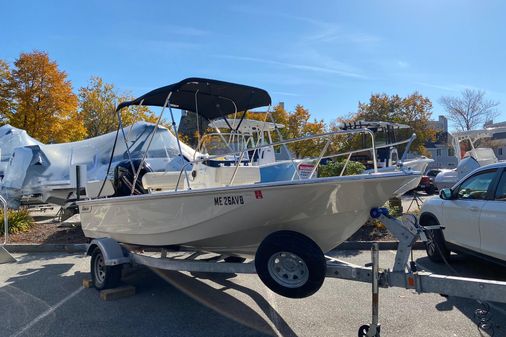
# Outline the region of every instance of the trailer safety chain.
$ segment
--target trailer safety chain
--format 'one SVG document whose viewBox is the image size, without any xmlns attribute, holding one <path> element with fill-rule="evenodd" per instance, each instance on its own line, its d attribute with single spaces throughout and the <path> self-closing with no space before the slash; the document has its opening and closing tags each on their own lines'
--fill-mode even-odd
<svg viewBox="0 0 506 337">
<path fill-rule="evenodd" d="M 480 333 L 480 335 L 482 331 L 487 333 L 492 337 L 494 336 L 495 332 L 495 325 L 492 320 L 493 316 L 490 312 L 490 306 L 487 302 L 483 302 L 477 299 L 476 301 L 480 307 L 479 307 L 474 310 L 474 314 L 475 322 Z M 463 277 L 455 268 L 453 268 L 450 264 L 443 253 L 438 241 L 434 239 L 434 233 L 429 229 L 425 228 L 425 234 L 431 238 L 432 242 L 435 246 L 444 263 L 452 273 L 456 276 Z M 445 228 L 440 227 L 441 230 Z"/>
<path fill-rule="evenodd" d="M 495 334 L 495 326 L 493 320 L 492 321 L 493 316 L 490 312 L 490 305 L 485 302 L 477 301 L 481 306 L 481 308 L 477 308 L 474 312 L 474 317 L 477 321 L 477 324 L 479 332 L 483 331 L 488 333 L 490 337 L 493 337 Z"/>
</svg>

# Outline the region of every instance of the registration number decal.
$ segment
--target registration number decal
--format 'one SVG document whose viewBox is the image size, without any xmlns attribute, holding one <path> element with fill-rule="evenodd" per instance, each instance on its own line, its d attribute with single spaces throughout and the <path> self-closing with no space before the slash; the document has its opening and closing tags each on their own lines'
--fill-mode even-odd
<svg viewBox="0 0 506 337">
<path fill-rule="evenodd" d="M 214 202 L 215 206 L 220 206 L 239 205 L 243 205 L 244 203 L 244 199 L 242 195 L 238 195 L 240 196 L 226 196 L 214 197 Z"/>
<path fill-rule="evenodd" d="M 83 213 L 87 213 L 91 212 L 92 208 L 91 206 L 83 206 L 82 205 L 81 210 L 80 212 Z"/>
</svg>

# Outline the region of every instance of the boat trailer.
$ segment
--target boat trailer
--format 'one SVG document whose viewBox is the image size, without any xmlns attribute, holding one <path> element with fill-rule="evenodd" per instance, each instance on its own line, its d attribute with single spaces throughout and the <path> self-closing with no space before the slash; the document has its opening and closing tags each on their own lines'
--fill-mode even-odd
<svg viewBox="0 0 506 337">
<path fill-rule="evenodd" d="M 394 263 L 393 269 L 379 269 L 379 251 L 378 244 L 374 243 L 371 250 L 371 263 L 361 266 L 350 263 L 326 256 L 326 277 L 369 283 L 372 283 L 372 323 L 360 326 L 358 333 L 359 337 L 380 337 L 379 310 L 379 288 L 397 287 L 414 290 L 418 293 L 435 293 L 444 296 L 453 296 L 483 301 L 506 303 L 506 282 L 435 274 L 430 272 L 417 270 L 415 262 L 409 262 L 412 247 L 418 239 L 427 240 L 426 231 L 443 229 L 439 226 L 422 227 L 414 217 L 414 221 L 402 221 L 389 215 L 386 208 L 375 208 L 370 211 L 371 218 L 381 221 L 387 228 L 399 241 Z M 99 238 L 92 241 L 88 247 L 87 255 L 92 255 L 92 273 L 98 273 L 95 277 L 100 277 L 100 272 L 108 268 L 120 267 L 124 264 L 134 265 L 141 265 L 164 270 L 212 273 L 233 273 L 256 274 L 254 261 L 243 263 L 225 259 L 221 256 L 209 259 L 197 259 L 205 253 L 196 252 L 183 254 L 181 250 L 174 251 L 164 248 L 156 250 L 160 257 L 152 255 L 146 255 L 146 252 L 154 252 L 153 247 L 143 247 L 121 244 L 110 238 Z M 94 263 L 93 253 L 98 248 L 102 254 L 102 260 L 98 260 Z M 176 257 L 168 257 L 169 253 L 177 252 Z M 120 273 L 116 276 L 119 283 Z"/>
</svg>

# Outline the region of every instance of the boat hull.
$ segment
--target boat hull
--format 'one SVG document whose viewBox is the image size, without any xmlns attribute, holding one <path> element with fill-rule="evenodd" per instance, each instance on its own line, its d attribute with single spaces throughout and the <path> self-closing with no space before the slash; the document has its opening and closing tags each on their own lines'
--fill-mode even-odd
<svg viewBox="0 0 506 337">
<path fill-rule="evenodd" d="M 83 232 L 89 238 L 110 237 L 120 242 L 151 246 L 181 245 L 193 247 L 198 250 L 245 255 L 253 255 L 261 241 L 271 233 L 282 230 L 291 230 L 304 234 L 317 243 L 324 253 L 348 238 L 366 222 L 371 208 L 382 206 L 393 194 L 398 187 L 415 179 L 419 179 L 419 175 L 394 172 L 342 177 L 323 178 L 299 181 L 262 184 L 177 192 L 166 192 L 134 196 L 84 201 L 79 203 Z"/>
</svg>

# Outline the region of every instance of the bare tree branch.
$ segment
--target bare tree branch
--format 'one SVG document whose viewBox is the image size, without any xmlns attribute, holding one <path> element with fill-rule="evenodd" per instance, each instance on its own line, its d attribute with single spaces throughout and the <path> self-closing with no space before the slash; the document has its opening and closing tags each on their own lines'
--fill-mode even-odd
<svg viewBox="0 0 506 337">
<path fill-rule="evenodd" d="M 447 118 L 461 130 L 464 131 L 474 129 L 481 126 L 486 122 L 498 116 L 499 112 L 494 108 L 498 106 L 500 102 L 484 99 L 485 91 L 470 89 L 466 89 L 460 93 L 462 97 L 457 97 L 445 96 L 440 99 L 440 103 L 445 109 L 447 113 Z"/>
</svg>

